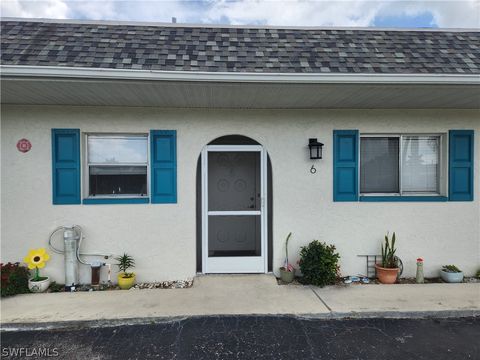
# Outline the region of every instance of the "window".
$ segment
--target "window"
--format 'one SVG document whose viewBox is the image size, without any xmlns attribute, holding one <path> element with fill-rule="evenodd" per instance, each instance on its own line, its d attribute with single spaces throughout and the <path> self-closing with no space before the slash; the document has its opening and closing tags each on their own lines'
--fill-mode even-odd
<svg viewBox="0 0 480 360">
<path fill-rule="evenodd" d="M 136 197 L 148 195 L 147 175 L 148 157 L 148 139 L 147 135 L 87 135 L 87 169 L 88 197 Z"/>
<path fill-rule="evenodd" d="M 361 172 L 360 189 L 361 193 L 399 193 L 399 138 L 391 137 L 374 137 L 370 138 L 361 138 Z"/>
<path fill-rule="evenodd" d="M 439 193 L 439 141 L 439 137 L 417 136 L 403 136 L 402 141 L 402 191 L 413 193 Z"/>
<path fill-rule="evenodd" d="M 441 136 L 394 135 L 374 136 L 365 135 L 361 137 L 360 150 L 360 192 L 365 195 L 374 194 L 419 195 L 439 194 L 441 190 L 440 182 L 441 176 L 440 162 L 441 154 Z"/>
</svg>

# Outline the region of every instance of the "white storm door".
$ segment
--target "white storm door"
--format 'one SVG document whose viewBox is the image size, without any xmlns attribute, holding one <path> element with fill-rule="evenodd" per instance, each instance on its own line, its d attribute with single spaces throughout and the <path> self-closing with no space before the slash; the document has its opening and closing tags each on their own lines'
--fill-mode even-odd
<svg viewBox="0 0 480 360">
<path fill-rule="evenodd" d="M 267 269 L 266 226 L 267 217 L 266 212 L 266 158 L 264 148 L 258 145 L 210 145 L 205 147 L 202 153 L 202 265 L 203 273 L 265 273 Z"/>
</svg>

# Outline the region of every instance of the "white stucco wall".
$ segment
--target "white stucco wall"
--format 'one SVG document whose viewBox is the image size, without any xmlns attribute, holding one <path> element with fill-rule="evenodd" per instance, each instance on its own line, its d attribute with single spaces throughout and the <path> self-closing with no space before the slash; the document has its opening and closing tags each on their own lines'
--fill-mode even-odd
<svg viewBox="0 0 480 360">
<path fill-rule="evenodd" d="M 416 257 L 424 257 L 426 276 L 434 276 L 442 264 L 455 264 L 471 275 L 480 267 L 480 144 L 480 111 L 470 110 L 227 110 L 37 106 L 3 106 L 2 108 L 1 140 L 1 261 L 20 261 L 30 248 L 47 246 L 47 238 L 51 230 L 60 225 L 77 224 L 84 227 L 87 237 L 83 249 L 88 252 L 129 253 L 137 260 L 136 272 L 139 282 L 194 277 L 196 269 L 196 204 L 195 189 L 197 160 L 203 146 L 219 136 L 234 134 L 249 136 L 265 146 L 271 158 L 273 173 L 273 206 L 274 270 L 282 264 L 284 238 L 288 232 L 293 231 L 290 253 L 297 260 L 299 247 L 314 239 L 319 239 L 336 245 L 341 257 L 342 274 L 365 273 L 365 263 L 357 254 L 378 253 L 381 240 L 387 231 L 396 231 L 398 238 L 398 253 L 405 263 L 405 275 L 414 277 Z M 462 128 L 475 130 L 475 202 L 364 203 L 363 202 L 332 202 L 332 130 L 337 129 L 358 129 L 362 132 L 388 132 L 437 133 Z M 178 204 L 100 205 L 51 205 L 51 128 L 79 128 L 85 132 L 147 132 L 151 129 L 176 129 L 178 158 Z M 314 176 L 309 171 L 312 162 L 307 157 L 306 144 L 311 136 L 324 143 L 324 159 L 315 161 L 317 172 Z M 63 256 L 54 253 L 44 272 L 63 283 Z M 28 138 L 33 146 L 30 152 L 23 154 L 16 150 L 16 142 L 23 137 Z M 89 282 L 89 269 L 82 266 L 81 281 Z"/>
</svg>

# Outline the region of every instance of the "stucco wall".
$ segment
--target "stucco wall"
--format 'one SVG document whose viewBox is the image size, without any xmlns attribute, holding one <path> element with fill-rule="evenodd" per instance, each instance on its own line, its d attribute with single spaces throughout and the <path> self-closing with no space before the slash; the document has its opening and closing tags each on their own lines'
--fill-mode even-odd
<svg viewBox="0 0 480 360">
<path fill-rule="evenodd" d="M 1 141 L 1 261 L 20 261 L 30 248 L 46 246 L 50 231 L 59 225 L 78 224 L 84 227 L 87 236 L 84 246 L 86 252 L 98 251 L 117 254 L 127 252 L 136 257 L 138 282 L 193 277 L 196 267 L 196 237 L 195 189 L 197 160 L 203 146 L 217 137 L 230 134 L 240 134 L 253 138 L 265 146 L 271 158 L 273 173 L 273 203 L 274 270 L 281 266 L 284 238 L 289 231 L 293 232 L 290 253 L 297 258 L 299 247 L 314 239 L 320 239 L 336 245 L 341 257 L 342 274 L 365 273 L 365 263 L 357 254 L 378 253 L 381 239 L 387 231 L 396 231 L 398 238 L 398 253 L 405 263 L 405 275 L 414 277 L 416 257 L 425 257 L 426 276 L 435 276 L 441 264 L 455 264 L 471 275 L 480 265 L 480 167 L 480 112 L 472 110 L 288 110 L 222 110 L 139 108 L 2 106 Z M 443 132 L 462 128 L 475 129 L 475 202 L 407 203 L 386 203 L 332 202 L 332 129 L 358 129 L 362 132 Z M 178 204 L 98 205 L 51 205 L 51 148 L 50 129 L 55 128 L 78 128 L 86 132 L 147 132 L 151 129 L 176 129 L 178 145 Z M 317 137 L 324 145 L 324 159 L 313 162 L 318 170 L 314 176 L 309 171 L 312 162 L 308 159 L 306 147 L 309 137 Z M 44 272 L 63 282 L 63 256 L 52 253 L 52 259 Z M 34 144 L 31 151 L 24 154 L 16 150 L 16 142 L 25 136 Z M 89 269 L 82 266 L 81 281 L 89 281 Z"/>
</svg>

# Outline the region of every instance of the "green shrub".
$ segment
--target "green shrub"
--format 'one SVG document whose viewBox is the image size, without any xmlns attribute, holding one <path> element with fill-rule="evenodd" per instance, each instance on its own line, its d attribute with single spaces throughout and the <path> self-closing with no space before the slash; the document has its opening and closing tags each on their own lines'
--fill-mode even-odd
<svg viewBox="0 0 480 360">
<path fill-rule="evenodd" d="M 338 275 L 339 267 L 338 263 L 340 256 L 336 251 L 335 245 L 327 245 L 326 243 L 315 240 L 309 244 L 301 248 L 299 265 L 303 276 L 301 280 L 303 283 L 310 284 L 322 287 L 326 285 L 334 284 Z"/>
<path fill-rule="evenodd" d="M 1 297 L 14 295 L 16 294 L 29 293 L 28 285 L 28 281 L 30 274 L 28 269 L 24 266 L 20 265 L 20 263 L 10 263 L 5 264 L 1 264 Z"/>
</svg>

